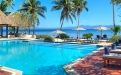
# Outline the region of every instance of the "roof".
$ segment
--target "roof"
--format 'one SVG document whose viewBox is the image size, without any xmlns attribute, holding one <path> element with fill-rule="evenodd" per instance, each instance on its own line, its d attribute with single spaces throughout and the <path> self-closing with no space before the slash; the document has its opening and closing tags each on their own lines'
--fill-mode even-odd
<svg viewBox="0 0 121 75">
<path fill-rule="evenodd" d="M 10 26 L 14 24 L 4 13 L 0 10 L 0 25 L 10 25 Z"/>
</svg>

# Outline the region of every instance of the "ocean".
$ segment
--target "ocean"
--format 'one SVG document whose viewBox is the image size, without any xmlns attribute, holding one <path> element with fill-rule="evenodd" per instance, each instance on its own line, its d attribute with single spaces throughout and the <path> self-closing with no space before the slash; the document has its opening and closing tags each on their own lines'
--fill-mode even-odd
<svg viewBox="0 0 121 75">
<path fill-rule="evenodd" d="M 94 35 L 92 37 L 93 39 L 96 38 L 96 35 L 101 35 L 101 31 L 99 30 L 91 29 L 88 29 L 84 30 L 80 30 L 79 33 L 79 37 L 82 37 L 83 35 L 83 34 L 87 33 L 91 33 Z M 57 29 L 37 29 L 35 32 L 36 35 L 43 35 L 44 34 L 52 36 L 56 36 L 58 34 L 51 34 L 52 30 L 53 31 Z M 71 37 L 76 38 L 77 35 L 76 30 L 68 29 L 63 29 L 62 31 L 64 32 Z M 108 38 L 111 38 L 113 36 L 113 32 L 110 30 L 103 30 L 102 33 L 102 35 L 106 34 Z M 31 29 L 30 33 L 31 35 L 33 31 Z M 4 31 L 4 36 L 5 34 L 5 29 Z M 24 31 L 20 31 L 18 32 L 22 32 Z"/>
</svg>

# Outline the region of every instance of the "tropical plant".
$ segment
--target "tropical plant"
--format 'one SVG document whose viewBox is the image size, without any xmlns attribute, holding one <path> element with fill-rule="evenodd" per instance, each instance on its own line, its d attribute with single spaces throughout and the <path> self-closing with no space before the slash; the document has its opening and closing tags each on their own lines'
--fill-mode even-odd
<svg viewBox="0 0 121 75">
<path fill-rule="evenodd" d="M 60 30 L 62 30 L 62 28 L 64 20 L 65 18 L 68 22 L 69 18 L 73 24 L 73 21 L 72 17 L 76 18 L 75 15 L 75 10 L 74 12 L 75 7 L 74 9 L 74 3 L 70 0 L 53 0 L 52 3 L 53 4 L 56 6 L 53 6 L 51 10 L 53 11 L 58 10 L 62 10 L 60 19 L 61 27 L 60 25 Z"/>
<path fill-rule="evenodd" d="M 115 13 L 114 9 L 115 11 L 114 6 L 116 0 L 111 0 L 112 7 L 113 15 L 113 22 L 114 28 L 116 26 L 115 23 Z"/>
<path fill-rule="evenodd" d="M 118 34 L 121 30 L 120 26 L 118 25 L 113 28 L 109 28 L 113 31 L 114 35 L 118 35 Z"/>
<path fill-rule="evenodd" d="M 84 8 L 85 9 L 86 9 L 87 12 L 88 10 L 87 6 L 86 8 L 87 4 L 87 1 L 83 0 L 73 0 L 73 2 L 75 5 L 75 10 L 77 13 L 78 19 L 78 23 L 77 27 L 81 26 L 80 25 L 80 15 Z M 77 30 L 77 38 L 78 36 L 79 30 L 78 32 Z"/>
<path fill-rule="evenodd" d="M 48 42 L 53 42 L 53 38 L 49 36 L 43 39 L 45 40 L 43 41 Z"/>
<path fill-rule="evenodd" d="M 0 10 L 4 12 L 5 13 L 9 13 L 5 11 L 8 9 L 13 8 L 14 4 L 14 2 L 13 4 L 14 0 L 2 0 L 0 4 Z"/>
<path fill-rule="evenodd" d="M 94 35 L 91 33 L 85 33 L 87 34 L 83 34 L 83 38 L 84 38 L 88 39 L 92 37 Z"/>
<path fill-rule="evenodd" d="M 109 42 L 113 42 L 111 43 L 117 42 L 119 38 L 118 35 L 116 35 L 112 36 L 109 40 Z"/>
<path fill-rule="evenodd" d="M 56 37 L 62 38 L 60 39 L 70 38 L 67 34 L 61 33 L 63 34 L 60 34 Z"/>
<path fill-rule="evenodd" d="M 77 13 L 78 19 L 78 26 L 76 27 L 79 27 L 80 23 L 80 15 L 84 8 L 85 9 L 86 9 L 87 12 L 88 10 L 87 6 L 86 8 L 87 4 L 87 1 L 81 0 L 73 0 L 73 2 L 74 2 Z"/>
<path fill-rule="evenodd" d="M 45 6 L 41 6 L 41 2 L 38 0 L 28 0 L 23 3 L 21 5 L 22 8 L 18 11 L 20 11 L 27 15 L 29 20 L 32 22 L 33 28 L 33 37 L 35 33 L 35 25 L 39 25 L 39 20 L 38 15 L 44 18 L 45 18 L 44 12 L 48 11 L 47 10 Z"/>
<path fill-rule="evenodd" d="M 41 39 L 39 38 L 44 39 L 47 37 L 51 37 L 48 35 L 36 35 L 36 39 Z"/>
</svg>

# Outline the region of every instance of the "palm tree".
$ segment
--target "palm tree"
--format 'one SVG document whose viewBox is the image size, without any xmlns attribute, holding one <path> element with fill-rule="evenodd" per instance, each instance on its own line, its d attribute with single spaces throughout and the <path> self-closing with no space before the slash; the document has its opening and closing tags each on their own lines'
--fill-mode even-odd
<svg viewBox="0 0 121 75">
<path fill-rule="evenodd" d="M 80 23 L 79 25 L 80 21 L 80 13 L 84 10 L 82 9 L 86 9 L 87 12 L 88 10 L 87 6 L 86 8 L 87 2 L 88 1 L 80 0 L 74 0 L 73 2 L 75 3 L 76 7 L 77 14 L 78 18 L 78 26 L 76 27 L 79 27 Z"/>
<path fill-rule="evenodd" d="M 54 6 L 53 6 L 51 10 L 53 11 L 58 10 L 62 10 L 60 19 L 61 25 L 60 30 L 62 30 L 62 28 L 64 20 L 65 18 L 68 22 L 69 18 L 73 24 L 73 22 L 72 15 L 75 19 L 75 15 L 73 14 L 75 14 L 74 9 L 74 3 L 70 0 L 55 0 L 51 2 L 53 3 L 52 4 L 56 5 Z"/>
<path fill-rule="evenodd" d="M 84 8 L 85 9 L 86 9 L 87 12 L 88 10 L 87 6 L 86 8 L 87 2 L 88 1 L 80 0 L 73 0 L 73 2 L 74 2 L 77 13 L 78 19 L 78 23 L 77 27 L 79 27 L 80 23 L 80 15 Z M 78 30 L 77 32 L 77 39 L 78 37 Z"/>
<path fill-rule="evenodd" d="M 115 12 L 114 5 L 116 0 L 111 0 L 112 7 L 113 15 L 113 24 L 115 28 L 115 14 L 114 10 Z"/>
<path fill-rule="evenodd" d="M 13 5 L 14 0 L 2 0 L 0 4 L 0 10 L 4 12 L 5 13 L 7 13 L 6 10 L 12 8 L 13 8 L 14 4 Z"/>
<path fill-rule="evenodd" d="M 114 35 L 118 35 L 119 32 L 121 32 L 121 29 L 119 25 L 118 25 L 113 28 L 109 28 L 113 31 Z"/>
<path fill-rule="evenodd" d="M 20 11 L 27 15 L 29 20 L 31 21 L 34 28 L 33 29 L 33 36 L 35 33 L 35 25 L 39 25 L 39 20 L 38 15 L 44 18 L 45 18 L 44 12 L 47 11 L 46 7 L 45 6 L 41 6 L 41 2 L 38 0 L 28 0 L 21 4 L 22 8 L 18 11 Z"/>
</svg>

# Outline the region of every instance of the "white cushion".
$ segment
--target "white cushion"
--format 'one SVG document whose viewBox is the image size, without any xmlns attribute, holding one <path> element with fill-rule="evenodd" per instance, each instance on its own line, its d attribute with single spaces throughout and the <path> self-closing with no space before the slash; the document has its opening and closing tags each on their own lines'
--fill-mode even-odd
<svg viewBox="0 0 121 75">
<path fill-rule="evenodd" d="M 115 47 L 121 49 L 121 46 L 117 46 Z"/>
<path fill-rule="evenodd" d="M 103 57 L 110 58 L 121 59 L 121 54 L 111 53 L 108 55 L 103 54 L 102 58 Z"/>
<path fill-rule="evenodd" d="M 110 52 L 117 52 L 121 53 L 121 49 L 118 49 L 114 50 L 110 50 Z"/>
</svg>

